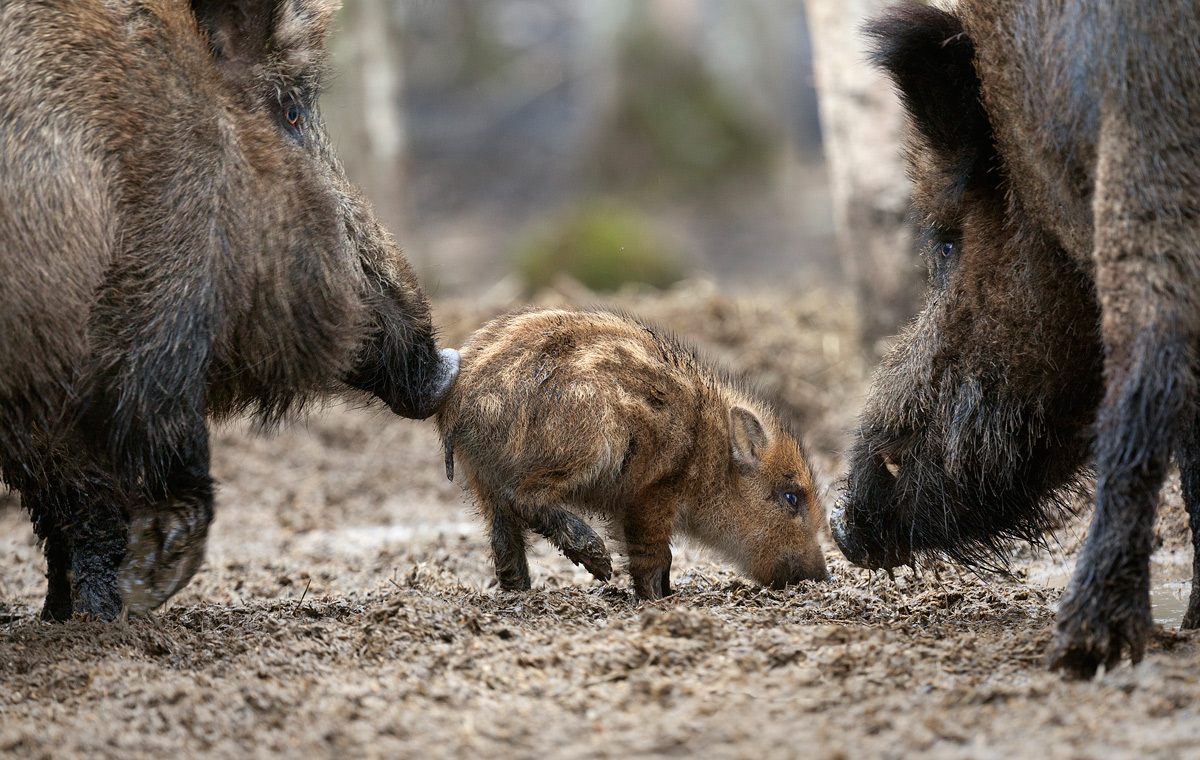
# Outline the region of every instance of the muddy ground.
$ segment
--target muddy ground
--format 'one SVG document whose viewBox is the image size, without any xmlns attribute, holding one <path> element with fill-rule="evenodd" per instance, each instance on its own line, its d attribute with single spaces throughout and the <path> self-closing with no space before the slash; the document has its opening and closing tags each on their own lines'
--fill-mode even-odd
<svg viewBox="0 0 1200 760">
<path fill-rule="evenodd" d="M 378 411 L 337 407 L 266 438 L 244 425 L 228 426 L 214 440 L 214 468 L 222 487 L 206 565 L 190 586 L 154 618 L 125 624 L 41 624 L 36 617 L 44 587 L 41 555 L 15 496 L 0 496 L 0 752 L 26 757 L 242 756 L 287 757 L 601 757 L 698 756 L 723 758 L 994 757 L 1200 757 L 1199 637 L 1170 630 L 1183 584 L 1163 584 L 1157 597 L 1165 624 L 1143 664 L 1118 668 L 1089 683 L 1066 683 L 1044 669 L 1058 589 L 1085 528 L 1072 521 L 1045 550 L 1017 549 L 1011 577 L 979 576 L 949 568 L 892 578 L 850 568 L 827 540 L 833 581 L 776 592 L 758 588 L 695 547 L 678 546 L 673 575 L 678 594 L 653 605 L 634 602 L 626 574 L 601 585 L 537 542 L 534 591 L 502 594 L 494 589 L 484 533 L 456 486 L 446 482 L 432 424 L 392 419 Z M 625 293 L 616 302 L 672 327 L 716 356 L 761 378 L 797 416 L 828 484 L 842 465 L 837 453 L 864 390 L 864 368 L 854 352 L 849 311 L 837 298 L 789 293 L 734 299 L 701 282 L 661 295 Z M 1170 581 L 1190 559 L 1176 486 L 1169 490 L 1161 526 L 1160 574 Z M 438 303 L 446 341 L 454 344 L 510 298 L 499 292 L 471 303 Z M 540 299 L 549 302 L 588 301 L 591 297 L 566 285 Z"/>
</svg>

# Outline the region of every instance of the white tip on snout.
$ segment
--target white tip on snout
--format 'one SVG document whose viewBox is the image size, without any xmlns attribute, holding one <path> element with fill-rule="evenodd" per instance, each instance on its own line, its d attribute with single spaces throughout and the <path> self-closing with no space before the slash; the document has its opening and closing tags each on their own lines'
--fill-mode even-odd
<svg viewBox="0 0 1200 760">
<path fill-rule="evenodd" d="M 828 521 L 831 532 L 836 541 L 842 541 L 841 537 L 845 535 L 845 516 L 848 500 L 847 495 L 843 495 L 836 500 L 833 507 L 830 512 Z"/>
<path fill-rule="evenodd" d="M 439 353 L 440 358 L 439 367 L 439 381 L 434 396 L 440 402 L 454 385 L 459 374 L 460 364 L 460 355 L 458 351 L 452 348 L 442 348 Z"/>
<path fill-rule="evenodd" d="M 441 359 L 441 363 L 445 371 L 452 377 L 457 377 L 460 365 L 460 354 L 455 348 L 444 348 L 439 351 Z"/>
</svg>

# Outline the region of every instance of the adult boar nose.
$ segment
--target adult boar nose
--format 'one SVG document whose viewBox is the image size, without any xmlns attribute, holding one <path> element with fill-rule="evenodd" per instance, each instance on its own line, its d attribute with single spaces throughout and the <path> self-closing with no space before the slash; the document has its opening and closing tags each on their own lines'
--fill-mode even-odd
<svg viewBox="0 0 1200 760">
<path fill-rule="evenodd" d="M 460 356 L 458 351 L 452 348 L 444 348 L 439 351 L 437 367 L 414 404 L 397 403 L 392 406 L 394 412 L 401 416 L 416 419 L 424 419 L 436 413 L 441 407 L 457 379 L 460 367 Z"/>
<path fill-rule="evenodd" d="M 460 354 L 455 348 L 444 348 L 439 351 L 439 372 L 430 401 L 434 406 L 430 414 L 439 409 L 458 378 L 460 367 Z"/>
<path fill-rule="evenodd" d="M 836 502 L 830 514 L 829 524 L 832 535 L 838 548 L 849 561 L 857 566 L 865 563 L 867 559 L 867 553 L 864 547 L 854 539 L 847 523 L 847 514 L 850 508 L 850 498 L 848 494 L 843 494 Z"/>
<path fill-rule="evenodd" d="M 865 512 L 858 506 L 859 513 L 855 515 L 856 507 L 850 493 L 845 493 L 836 501 L 829 518 L 830 531 L 839 550 L 854 565 L 872 570 L 891 568 L 910 563 L 912 555 L 912 550 L 894 546 L 885 549 L 871 533 L 878 530 L 881 526 L 874 524 L 883 518 L 878 513 L 872 514 L 869 502 Z"/>
</svg>

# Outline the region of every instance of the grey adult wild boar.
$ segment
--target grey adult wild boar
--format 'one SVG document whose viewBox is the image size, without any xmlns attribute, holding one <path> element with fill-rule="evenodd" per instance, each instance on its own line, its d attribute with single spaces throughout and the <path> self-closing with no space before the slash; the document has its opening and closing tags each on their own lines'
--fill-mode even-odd
<svg viewBox="0 0 1200 760">
<path fill-rule="evenodd" d="M 605 520 L 627 547 L 635 592 L 644 600 L 670 594 L 671 536 L 679 530 L 729 557 L 757 581 L 774 586 L 827 577 L 825 561 L 815 535 L 824 517 L 814 492 L 812 474 L 797 439 L 760 397 L 717 373 L 671 337 L 635 319 L 604 311 L 535 310 L 500 316 L 476 332 L 462 348 L 462 372 L 437 417 L 445 441 L 448 476 L 457 459 L 490 527 L 497 574 L 502 589 L 529 589 L 530 579 L 525 553 L 526 531 L 538 532 L 603 581 L 611 574 L 611 561 L 600 538 L 570 510 L 579 509 Z"/>
<path fill-rule="evenodd" d="M 100 620 L 155 607 L 186 583 L 201 559 L 213 499 L 206 420 L 251 410 L 268 424 L 328 393 L 355 389 L 379 395 L 396 413 L 419 418 L 431 414 L 456 374 L 457 354 L 435 349 L 428 303 L 402 255 L 337 164 L 316 111 L 324 33 L 337 3 L 326 0 L 0 0 L 0 427 L 0 475 L 20 494 L 46 547 L 49 587 L 42 617 L 60 620 L 79 612 Z"/>
<path fill-rule="evenodd" d="M 1038 539 L 1065 493 L 1091 460 L 1097 477 L 1093 521 L 1075 575 L 1060 607 L 1052 665 L 1083 676 L 1128 654 L 1139 660 L 1151 627 L 1148 564 L 1157 496 L 1172 450 L 1180 465 L 1195 542 L 1200 536 L 1200 450 L 1195 389 L 1195 349 L 1200 333 L 1200 7 L 1193 1 L 963 0 L 952 14 L 914 3 L 895 7 L 869 29 L 878 44 L 877 60 L 896 82 L 911 120 L 909 150 L 918 218 L 928 237 L 931 283 L 925 309 L 881 365 L 860 422 L 845 493 L 831 520 L 835 538 L 850 560 L 870 567 L 895 566 L 923 553 L 985 562 L 1011 538 Z M 1200 553 L 1195 581 L 1185 627 L 1200 625 Z"/>
</svg>

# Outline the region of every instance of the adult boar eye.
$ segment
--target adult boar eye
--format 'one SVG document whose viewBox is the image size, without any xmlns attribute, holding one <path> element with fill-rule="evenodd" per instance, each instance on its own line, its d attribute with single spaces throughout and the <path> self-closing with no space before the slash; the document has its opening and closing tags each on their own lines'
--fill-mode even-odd
<svg viewBox="0 0 1200 760">
<path fill-rule="evenodd" d="M 793 510 L 798 510 L 801 501 L 800 494 L 795 491 L 786 491 L 783 495 L 784 499 Z"/>
<path fill-rule="evenodd" d="M 303 136 L 303 122 L 305 115 L 305 109 L 300 105 L 294 102 L 290 102 L 285 107 L 283 111 L 284 129 L 295 139 L 300 140 Z"/>
<path fill-rule="evenodd" d="M 939 254 L 942 258 L 949 258 L 956 251 L 956 246 L 954 242 L 950 241 L 946 241 L 939 244 L 937 250 Z"/>
</svg>

